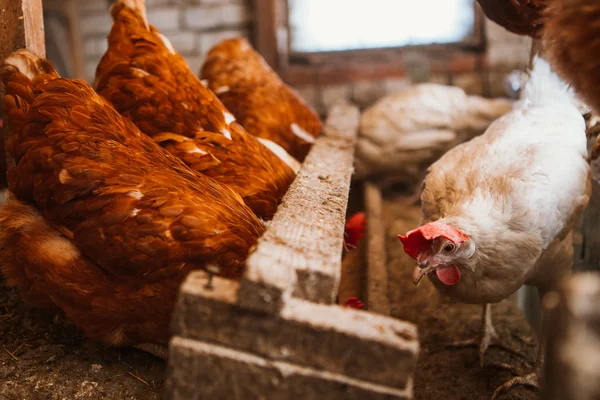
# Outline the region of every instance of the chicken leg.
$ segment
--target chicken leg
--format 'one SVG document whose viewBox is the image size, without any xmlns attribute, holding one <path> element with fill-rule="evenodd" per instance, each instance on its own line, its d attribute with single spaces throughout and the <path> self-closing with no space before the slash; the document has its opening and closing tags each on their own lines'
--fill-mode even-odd
<svg viewBox="0 0 600 400">
<path fill-rule="evenodd" d="M 487 350 L 490 346 L 494 346 L 499 347 L 509 352 L 517 355 L 526 358 L 526 355 L 506 345 L 501 342 L 492 322 L 491 308 L 491 304 L 487 303 L 483 305 L 483 309 L 480 332 L 480 336 L 472 339 L 454 342 L 449 345 L 449 347 L 466 347 L 477 346 L 479 349 L 479 356 L 480 366 L 484 367 L 484 361 Z"/>
<path fill-rule="evenodd" d="M 539 346 L 535 364 L 532 370 L 526 374 L 519 370 L 508 365 L 503 364 L 499 367 L 510 370 L 516 376 L 507 381 L 496 389 L 491 399 L 491 400 L 495 400 L 499 394 L 516 386 L 523 385 L 540 389 L 540 384 L 539 380 L 542 375 L 542 371 L 545 355 L 545 342 L 546 344 L 544 327 L 545 323 L 545 317 L 542 313 L 542 326 L 539 332 Z M 542 293 L 540 291 L 540 298 L 542 297 Z"/>
</svg>

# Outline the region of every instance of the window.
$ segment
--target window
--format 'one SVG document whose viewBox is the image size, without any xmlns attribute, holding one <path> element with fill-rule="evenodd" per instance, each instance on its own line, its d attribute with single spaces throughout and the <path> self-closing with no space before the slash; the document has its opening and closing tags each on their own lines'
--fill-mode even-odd
<svg viewBox="0 0 600 400">
<path fill-rule="evenodd" d="M 396 47 L 448 43 L 460 43 L 471 37 L 475 28 L 474 0 L 288 0 L 290 38 L 290 53 L 302 53 Z"/>
<path fill-rule="evenodd" d="M 473 0 L 255 0 L 256 14 L 255 44 L 267 61 L 288 83 L 300 85 L 318 82 L 328 84 L 407 75 L 411 59 L 425 59 L 434 73 L 460 73 L 474 71 L 483 61 L 484 39 L 482 25 L 483 15 Z"/>
</svg>

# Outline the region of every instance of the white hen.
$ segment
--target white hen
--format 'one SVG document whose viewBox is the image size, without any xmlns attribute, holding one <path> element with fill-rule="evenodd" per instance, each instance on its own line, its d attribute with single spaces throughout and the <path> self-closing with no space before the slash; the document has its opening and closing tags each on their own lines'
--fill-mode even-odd
<svg viewBox="0 0 600 400">
<path fill-rule="evenodd" d="M 484 134 L 451 150 L 430 168 L 422 195 L 423 226 L 400 237 L 406 253 L 418 260 L 414 275 L 415 283 L 427 274 L 440 293 L 466 303 L 494 303 L 509 297 L 525 284 L 537 286 L 541 292 L 551 289 L 569 270 L 573 263 L 571 233 L 575 219 L 580 215 L 589 200 L 590 170 L 586 158 L 585 123 L 567 86 L 552 72 L 547 62 L 537 58 L 522 97 L 514 110 L 493 123 Z M 480 353 L 481 361 L 489 343 L 497 338 L 491 322 L 490 306 L 485 306 Z M 537 384 L 537 369 L 530 374 L 515 378 L 499 388 L 498 392 L 515 384 Z"/>
<path fill-rule="evenodd" d="M 490 123 L 511 110 L 513 102 L 507 99 L 487 99 L 477 96 L 469 96 L 459 87 L 429 83 L 415 85 L 386 97 L 365 111 L 361 117 L 361 127 L 357 148 L 356 175 L 360 178 L 385 178 L 396 183 L 404 183 L 416 186 L 423 177 L 423 171 L 445 152 L 456 145 L 483 133 Z"/>
</svg>

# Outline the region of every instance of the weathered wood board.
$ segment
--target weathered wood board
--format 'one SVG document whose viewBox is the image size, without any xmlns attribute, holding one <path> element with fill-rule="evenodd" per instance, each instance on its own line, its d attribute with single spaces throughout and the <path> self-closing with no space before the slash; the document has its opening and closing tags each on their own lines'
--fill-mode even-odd
<svg viewBox="0 0 600 400">
<path fill-rule="evenodd" d="M 333 108 L 325 126 L 323 134 L 315 143 L 303 164 L 301 170 L 285 196 L 268 228 L 258 243 L 256 251 L 248 258 L 246 276 L 241 286 L 240 301 L 245 306 L 276 313 L 281 307 L 281 299 L 285 294 L 318 303 L 333 304 L 336 298 L 340 277 L 345 219 L 359 120 L 359 111 L 355 106 L 342 105 Z"/>
<path fill-rule="evenodd" d="M 210 279 L 202 270 L 191 274 L 183 285 L 173 319 L 173 338 L 170 344 L 170 364 L 166 386 L 167 399 L 210 398 L 253 398 L 286 399 L 291 398 L 412 399 L 412 380 L 419 344 L 415 326 L 381 315 L 334 305 L 340 279 L 345 219 L 359 115 L 357 107 L 341 105 L 334 108 L 327 122 L 324 135 L 317 140 L 276 214 L 247 263 L 247 272 L 240 283 L 217 278 Z"/>
<path fill-rule="evenodd" d="M 383 218 L 383 203 L 381 192 L 378 187 L 371 183 L 366 183 L 364 194 L 366 211 L 368 216 L 367 247 L 367 283 L 366 298 L 368 310 L 374 312 L 384 315 L 391 315 L 390 303 L 388 296 L 388 279 L 386 249 L 385 236 L 385 228 Z"/>
<path fill-rule="evenodd" d="M 41 56 L 45 56 L 44 30 L 42 0 L 3 0 L 0 6 L 0 63 L 13 52 L 21 48 L 28 48 Z M 7 169 L 6 150 L 5 146 L 6 140 L 5 133 L 0 134 L 0 188 L 7 187 L 6 175 Z M 2 115 L 1 106 L 3 103 L 4 89 L 0 83 L 0 119 Z"/>
</svg>

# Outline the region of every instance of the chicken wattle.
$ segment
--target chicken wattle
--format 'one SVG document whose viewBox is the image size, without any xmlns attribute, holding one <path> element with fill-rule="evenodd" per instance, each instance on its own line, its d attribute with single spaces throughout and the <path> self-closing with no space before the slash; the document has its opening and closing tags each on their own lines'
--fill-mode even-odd
<svg viewBox="0 0 600 400">
<path fill-rule="evenodd" d="M 480 345 L 480 360 L 483 365 L 485 351 L 491 342 L 499 340 L 492 324 L 489 303 L 498 302 L 510 296 L 525 284 L 537 286 L 542 293 L 551 289 L 569 272 L 573 262 L 571 235 L 574 224 L 588 203 L 590 190 L 590 168 L 587 161 L 585 123 L 570 90 L 552 71 L 547 62 L 537 58 L 522 97 L 513 111 L 494 122 L 484 134 L 452 149 L 429 168 L 421 198 L 424 225 L 399 237 L 407 254 L 418 260 L 414 276 L 416 284 L 424 276 L 428 276 L 440 293 L 462 302 L 485 304 Z M 507 382 L 496 393 L 515 384 L 537 385 L 538 362 L 532 373 Z"/>
</svg>

